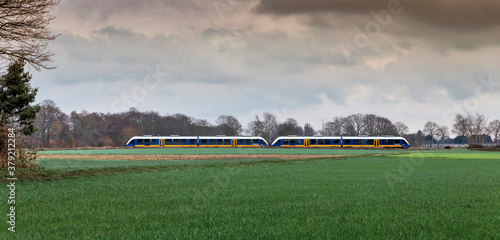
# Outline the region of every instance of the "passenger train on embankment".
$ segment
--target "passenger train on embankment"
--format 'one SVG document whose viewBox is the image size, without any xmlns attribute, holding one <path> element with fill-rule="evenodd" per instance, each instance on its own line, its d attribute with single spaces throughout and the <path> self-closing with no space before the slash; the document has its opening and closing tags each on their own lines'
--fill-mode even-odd
<svg viewBox="0 0 500 240">
<path fill-rule="evenodd" d="M 311 137 L 307 136 L 284 136 L 276 138 L 270 146 L 264 138 L 256 136 L 247 137 L 241 136 L 185 136 L 171 135 L 173 136 L 153 136 L 148 135 L 144 136 L 136 136 L 131 138 L 126 144 L 127 147 L 146 148 L 192 147 L 277 147 L 288 148 L 292 147 L 299 148 L 409 148 L 410 146 L 407 140 L 403 137 L 385 136 L 318 136 Z"/>
</svg>

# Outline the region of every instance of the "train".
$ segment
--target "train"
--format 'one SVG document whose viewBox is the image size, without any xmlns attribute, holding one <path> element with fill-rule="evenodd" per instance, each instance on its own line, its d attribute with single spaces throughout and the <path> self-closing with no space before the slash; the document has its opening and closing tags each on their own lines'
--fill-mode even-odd
<svg viewBox="0 0 500 240">
<path fill-rule="evenodd" d="M 410 148 L 410 145 L 406 139 L 402 137 L 386 136 L 330 136 L 332 137 L 324 136 L 307 137 L 291 136 L 287 136 L 285 137 L 279 137 L 272 142 L 271 146 L 276 147 L 299 147 L 322 148 L 330 148 L 334 147 L 339 148 Z"/>
<path fill-rule="evenodd" d="M 180 147 L 260 147 L 269 146 L 266 140 L 262 137 L 248 136 L 208 136 L 180 136 L 176 135 L 166 136 L 153 136 L 147 135 L 145 136 L 134 136 L 126 143 L 126 147 L 149 148 L 157 148 Z"/>
<path fill-rule="evenodd" d="M 126 147 L 147 148 L 191 147 L 277 147 L 288 148 L 292 147 L 303 148 L 391 148 L 402 148 L 406 149 L 411 147 L 407 140 L 403 137 L 387 136 L 297 136 L 293 135 L 289 136 L 281 136 L 277 138 L 270 144 L 263 138 L 256 136 L 180 136 L 176 135 L 166 136 L 156 136 L 146 135 L 144 136 L 134 136 L 126 143 Z"/>
</svg>

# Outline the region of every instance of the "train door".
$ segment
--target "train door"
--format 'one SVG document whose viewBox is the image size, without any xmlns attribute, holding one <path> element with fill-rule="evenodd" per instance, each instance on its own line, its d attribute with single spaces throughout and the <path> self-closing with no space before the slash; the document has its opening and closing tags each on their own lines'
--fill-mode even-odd
<svg viewBox="0 0 500 240">
<path fill-rule="evenodd" d="M 379 147 L 379 139 L 375 139 L 375 147 Z"/>
<path fill-rule="evenodd" d="M 309 147 L 310 145 L 310 140 L 309 139 L 305 139 L 304 141 L 304 145 L 305 147 Z"/>
<path fill-rule="evenodd" d="M 164 147 L 165 146 L 164 143 L 164 139 L 160 139 L 160 145 L 159 143 L 160 147 Z"/>
<path fill-rule="evenodd" d="M 237 140 L 236 139 L 232 139 L 231 141 L 231 145 L 232 147 L 236 147 L 237 145 Z"/>
</svg>

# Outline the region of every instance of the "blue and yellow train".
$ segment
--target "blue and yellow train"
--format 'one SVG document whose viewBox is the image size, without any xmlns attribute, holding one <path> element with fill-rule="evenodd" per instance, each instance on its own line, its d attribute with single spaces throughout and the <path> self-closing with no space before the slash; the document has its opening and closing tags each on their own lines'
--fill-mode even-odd
<svg viewBox="0 0 500 240">
<path fill-rule="evenodd" d="M 403 137 L 385 136 L 361 136 L 353 137 L 345 136 L 325 137 L 327 136 L 313 137 L 285 136 L 287 137 L 279 137 L 270 145 L 276 147 L 295 147 L 328 148 L 334 147 L 343 148 L 409 148 L 410 146 L 407 140 Z"/>
<path fill-rule="evenodd" d="M 137 136 L 133 137 L 127 142 L 126 147 L 139 147 L 146 148 L 151 147 L 155 148 L 162 147 L 168 148 L 169 147 L 253 147 L 268 146 L 266 140 L 261 137 L 225 136 L 204 137 L 188 136 L 181 136 L 174 135 L 170 136 Z"/>
<path fill-rule="evenodd" d="M 270 146 L 264 138 L 253 136 L 249 137 L 237 136 L 216 136 L 212 137 L 206 136 L 202 137 L 190 136 L 181 136 L 174 135 L 170 136 L 136 136 L 131 138 L 126 145 L 127 147 L 150 148 L 185 147 L 268 147 L 266 146 L 279 147 L 331 148 L 333 147 L 344 148 L 408 148 L 411 146 L 406 139 L 402 137 L 386 136 L 359 136 L 355 137 L 343 136 L 334 136 L 330 137 L 322 136 L 308 137 L 294 136 L 278 137 Z"/>
</svg>

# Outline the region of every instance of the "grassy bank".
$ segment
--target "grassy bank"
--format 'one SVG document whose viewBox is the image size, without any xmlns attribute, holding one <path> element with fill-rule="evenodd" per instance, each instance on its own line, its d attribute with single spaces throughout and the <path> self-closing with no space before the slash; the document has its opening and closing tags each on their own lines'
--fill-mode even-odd
<svg viewBox="0 0 500 240">
<path fill-rule="evenodd" d="M 500 238 L 498 228 L 500 221 L 500 158 L 469 159 L 408 155 L 398 157 L 376 156 L 362 156 L 336 160 L 292 161 L 274 161 L 259 160 L 250 165 L 244 160 L 215 161 L 201 165 L 197 163 L 178 163 L 176 167 L 165 166 L 172 163 L 153 162 L 158 166 L 131 167 L 121 173 L 109 175 L 104 174 L 51 181 L 18 181 L 17 196 L 18 232 L 12 235 L 2 230 L 0 238 L 35 239 L 147 239 L 202 238 L 247 239 L 266 238 L 277 239 L 331 238 L 340 239 L 365 238 Z M 6 213 L 6 201 L 1 201 L 0 208 Z M 6 196 L 8 188 L 1 188 L 0 194 Z"/>
</svg>

